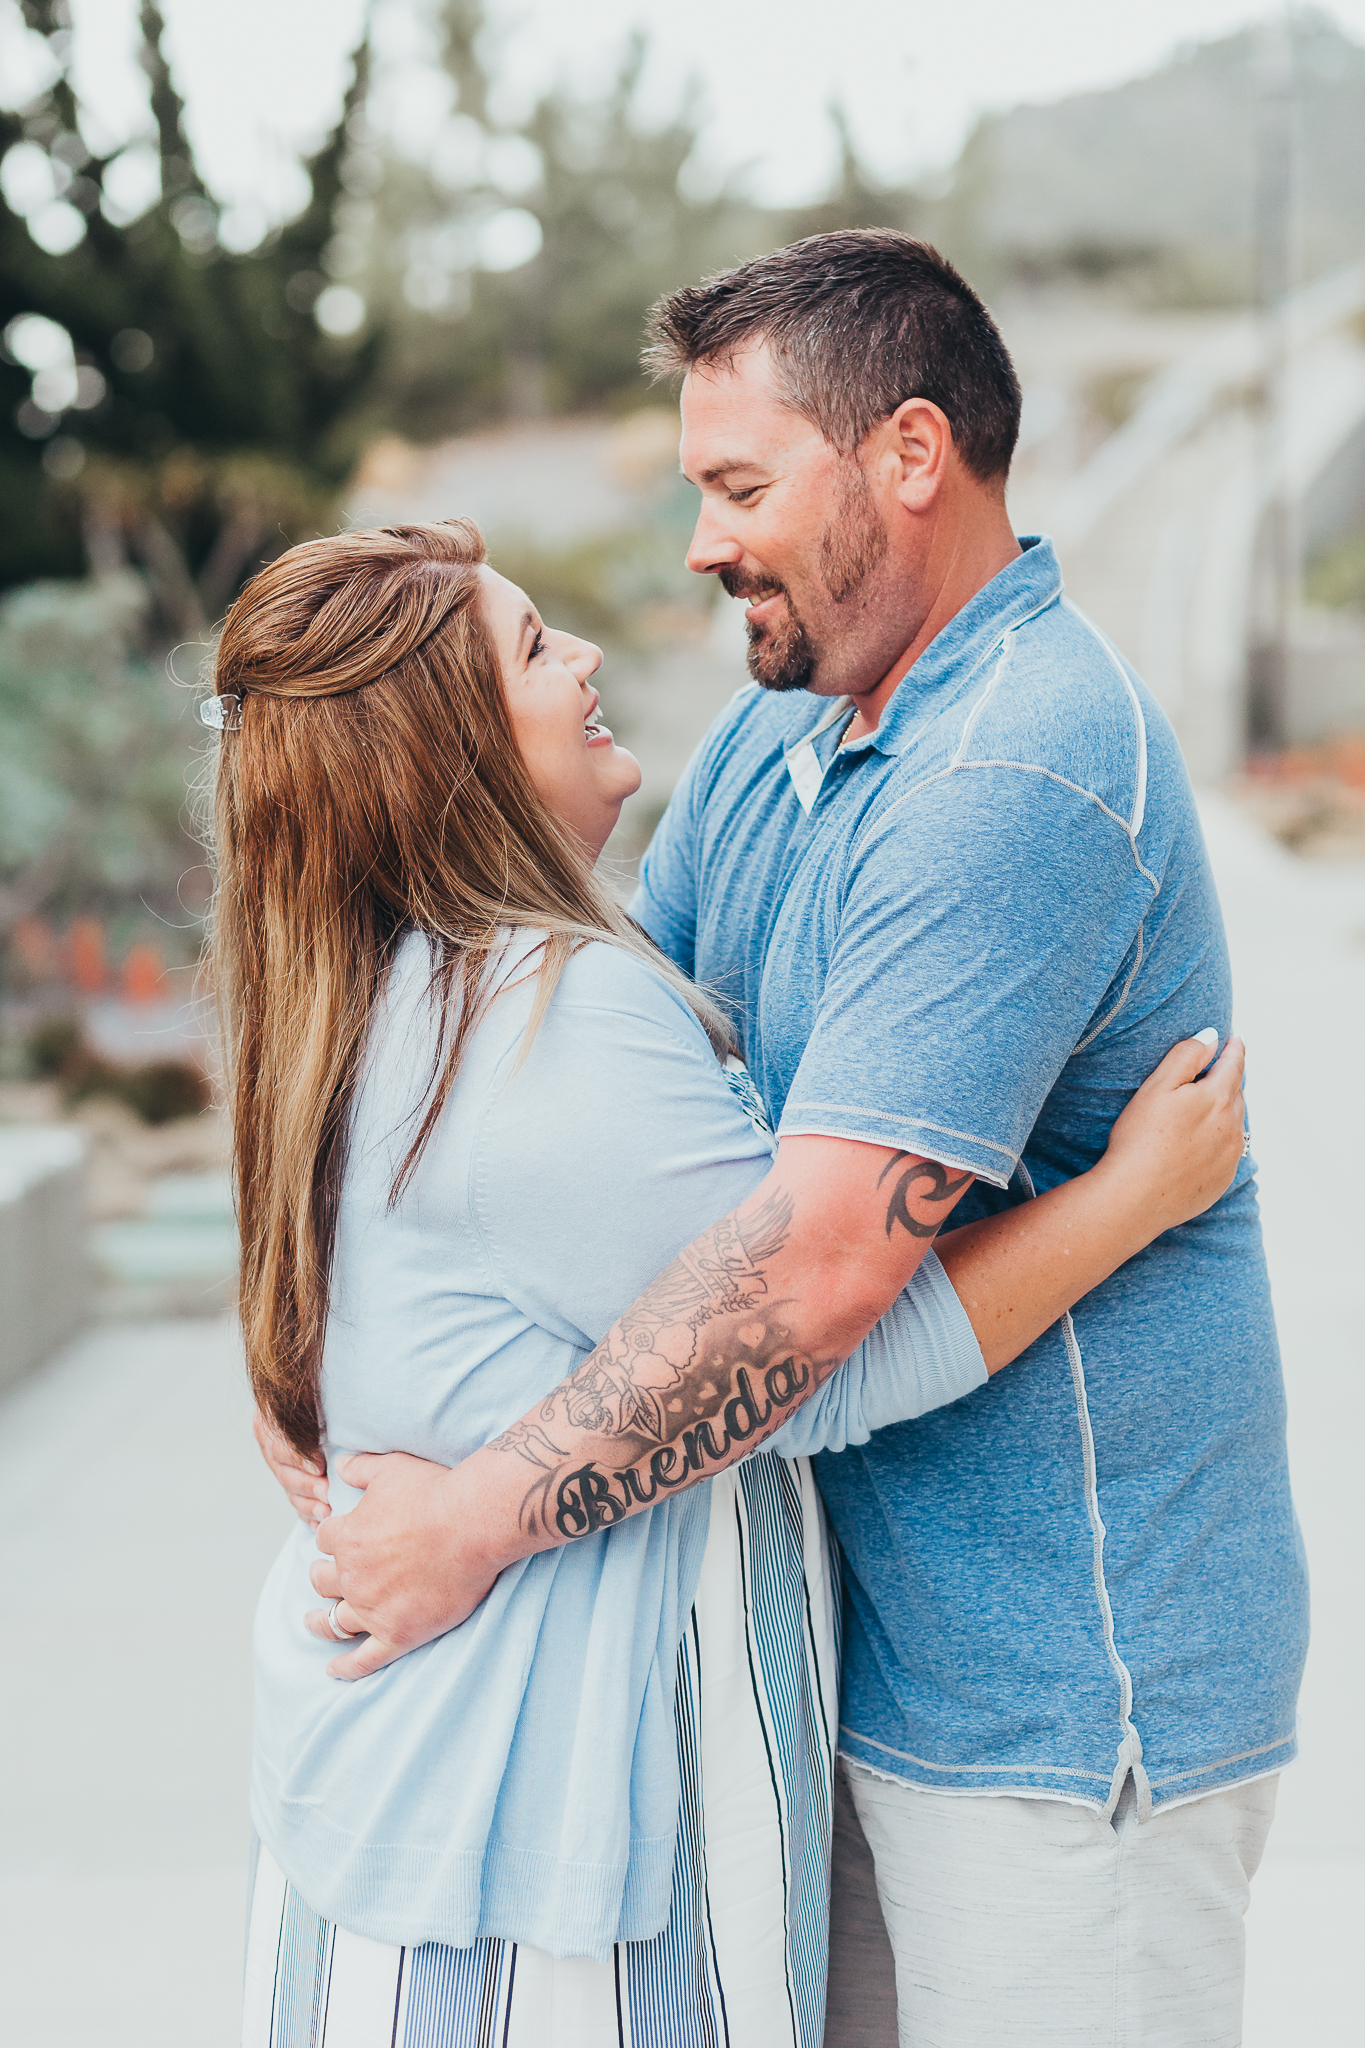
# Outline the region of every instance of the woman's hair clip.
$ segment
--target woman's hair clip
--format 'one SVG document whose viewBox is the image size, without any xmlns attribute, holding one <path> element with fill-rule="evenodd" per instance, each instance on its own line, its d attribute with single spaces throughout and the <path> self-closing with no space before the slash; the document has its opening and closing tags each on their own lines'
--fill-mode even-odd
<svg viewBox="0 0 1365 2048">
<path fill-rule="evenodd" d="M 230 693 L 222 693 L 207 697 L 199 704 L 199 716 L 204 726 L 219 732 L 240 729 L 241 721 L 242 696 Z"/>
</svg>

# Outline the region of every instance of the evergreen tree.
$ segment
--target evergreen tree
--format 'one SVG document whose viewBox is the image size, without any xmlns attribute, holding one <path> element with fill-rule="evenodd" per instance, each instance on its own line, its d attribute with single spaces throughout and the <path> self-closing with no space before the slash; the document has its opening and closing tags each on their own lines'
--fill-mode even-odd
<svg viewBox="0 0 1365 2048">
<path fill-rule="evenodd" d="M 373 377 L 382 337 L 346 340 L 322 332 L 314 316 L 356 126 L 364 104 L 369 56 L 363 45 L 337 126 L 307 166 L 312 195 L 305 212 L 248 254 L 232 253 L 218 239 L 219 209 L 196 168 L 162 46 L 163 20 L 153 0 L 143 0 L 139 22 L 161 180 L 160 198 L 141 218 L 122 226 L 104 208 L 104 181 L 114 157 L 93 155 L 81 132 L 81 111 L 69 77 L 71 25 L 67 0 L 21 0 L 28 27 L 45 39 L 57 74 L 51 87 L 18 113 L 0 111 L 0 153 L 21 142 L 47 156 L 58 191 L 83 217 L 84 231 L 73 248 L 52 254 L 33 239 L 24 220 L 0 199 L 0 327 L 10 341 L 0 365 L 0 584 L 116 564 L 130 554 L 145 570 L 172 635 L 197 632 L 222 609 L 255 559 L 330 521 L 332 498 L 355 458 L 344 424 Z M 70 337 L 71 362 L 46 380 L 17 358 L 34 333 L 33 313 Z"/>
<path fill-rule="evenodd" d="M 245 255 L 222 246 L 219 207 L 196 168 L 153 0 L 141 0 L 140 28 L 161 196 L 135 221 L 123 223 L 104 192 L 114 158 L 92 151 L 71 82 L 69 0 L 21 0 L 25 19 L 52 54 L 53 84 L 19 112 L 0 112 L 0 156 L 20 145 L 40 153 L 65 204 L 79 214 L 71 246 L 55 254 L 2 199 L 0 206 L 0 485 L 0 585 L 27 584 L 0 604 L 0 945 L 18 917 L 93 911 L 119 925 L 149 906 L 174 921 L 178 877 L 196 861 L 182 828 L 191 704 L 166 684 L 160 653 L 168 640 L 199 640 L 262 556 L 335 523 L 337 498 L 365 437 L 394 426 L 418 440 L 509 415 L 630 409 L 650 400 L 637 361 L 645 312 L 661 292 L 817 228 L 910 218 L 910 196 L 878 191 L 864 175 L 845 130 L 838 186 L 817 209 L 765 211 L 732 187 L 700 196 L 684 174 L 701 126 L 695 95 L 660 127 L 638 118 L 643 44 L 629 43 L 605 92 L 588 98 L 556 85 L 518 123 L 499 118 L 483 0 L 433 0 L 438 56 L 450 79 L 454 109 L 430 166 L 387 152 L 365 122 L 369 54 L 363 45 L 335 129 L 307 166 L 312 196 L 303 212 Z M 529 558 L 523 568 L 561 616 L 622 645 L 644 612 L 687 596 L 671 500 L 651 528 Z M 387 316 L 349 340 L 325 332 L 315 314 L 321 293 L 354 286 Z M 48 375 L 33 359 L 38 335 L 67 353 Z"/>
</svg>

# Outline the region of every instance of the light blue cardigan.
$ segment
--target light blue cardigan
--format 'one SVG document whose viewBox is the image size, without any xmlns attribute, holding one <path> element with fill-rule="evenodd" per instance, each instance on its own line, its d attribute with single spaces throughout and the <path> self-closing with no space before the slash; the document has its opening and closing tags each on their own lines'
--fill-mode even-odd
<svg viewBox="0 0 1365 2048">
<path fill-rule="evenodd" d="M 563 1956 L 605 1957 L 614 1941 L 655 1935 L 668 1917 L 678 1798 L 673 1702 L 676 1650 L 695 1592 L 708 1521 L 704 1482 L 626 1522 L 510 1568 L 466 1624 L 358 1684 L 328 1679 L 329 1648 L 304 1629 L 313 1538 L 300 1526 L 273 1567 L 258 1608 L 252 1818 L 262 1840 L 312 1909 L 351 1930 L 389 1943 L 466 1945 L 499 1934 Z M 560 1381 L 658 1271 L 702 1229 L 748 1196 L 770 1167 L 771 1147 L 736 1101 L 694 1016 L 656 974 L 616 947 L 594 943 L 571 960 L 525 1061 L 517 1065 L 534 992 L 529 980 L 498 999 L 472 1041 L 449 1106 L 402 1200 L 391 1209 L 388 1194 L 430 1080 L 434 1047 L 426 940 L 414 934 L 401 945 L 366 1061 L 340 1208 L 323 1381 L 332 1505 L 342 1513 L 359 1499 L 335 1474 L 347 1450 L 401 1450 L 452 1465 L 497 1434 Z M 984 1363 L 967 1318 L 932 1252 L 892 1311 L 855 1355 L 765 1448 L 793 1456 L 865 1441 L 873 1429 L 954 1400 L 984 1382 Z"/>
</svg>

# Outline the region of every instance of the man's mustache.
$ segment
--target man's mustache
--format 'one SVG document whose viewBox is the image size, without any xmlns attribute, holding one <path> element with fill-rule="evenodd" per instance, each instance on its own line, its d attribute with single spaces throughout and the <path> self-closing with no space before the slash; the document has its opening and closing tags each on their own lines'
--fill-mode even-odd
<svg viewBox="0 0 1365 2048">
<path fill-rule="evenodd" d="M 730 597 L 747 599 L 762 598 L 785 593 L 785 586 L 774 578 L 748 575 L 733 567 L 727 567 L 718 571 L 718 579 Z"/>
</svg>

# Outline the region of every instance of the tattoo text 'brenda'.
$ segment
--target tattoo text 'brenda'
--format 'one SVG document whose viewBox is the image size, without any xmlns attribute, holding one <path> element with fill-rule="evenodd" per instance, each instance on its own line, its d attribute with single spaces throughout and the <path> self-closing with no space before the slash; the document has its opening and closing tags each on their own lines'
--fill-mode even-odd
<svg viewBox="0 0 1365 2048">
<path fill-rule="evenodd" d="M 795 1406 L 832 1371 L 837 1360 L 814 1360 L 802 1352 L 769 1291 L 768 1269 L 790 1234 L 794 1204 L 787 1190 L 778 1187 L 694 1240 L 644 1292 L 574 1373 L 542 1403 L 537 1420 L 518 1422 L 493 1442 L 533 1466 L 538 1475 L 521 1502 L 522 1527 L 572 1537 L 603 1528 L 772 1435 Z M 599 1462 L 603 1438 L 621 1446 L 610 1466 Z"/>
<path fill-rule="evenodd" d="M 933 1222 L 922 1222 L 911 1215 L 908 1205 L 910 1193 L 920 1183 L 928 1184 L 918 1192 L 918 1199 L 930 1203 L 951 1203 L 974 1177 L 969 1171 L 951 1182 L 944 1167 L 938 1161 L 918 1159 L 903 1171 L 892 1188 L 885 1219 L 886 1236 L 890 1238 L 894 1226 L 899 1223 L 912 1236 L 919 1239 L 933 1239 L 942 1226 L 943 1218 Z M 900 1151 L 894 1155 L 877 1179 L 879 1188 L 887 1177 L 909 1154 Z"/>
<path fill-rule="evenodd" d="M 660 1495 L 681 1486 L 692 1474 L 721 1463 L 736 1445 L 760 1442 L 785 1419 L 784 1410 L 811 1385 L 811 1365 L 786 1357 L 766 1367 L 757 1392 L 747 1369 L 741 1365 L 735 1373 L 736 1394 L 726 1403 L 721 1417 L 684 1430 L 675 1442 L 658 1446 L 646 1460 L 609 1472 L 592 1462 L 566 1474 L 553 1491 L 553 1522 L 559 1533 L 566 1538 L 587 1534 L 624 1519 L 637 1506 L 649 1505 Z"/>
</svg>

